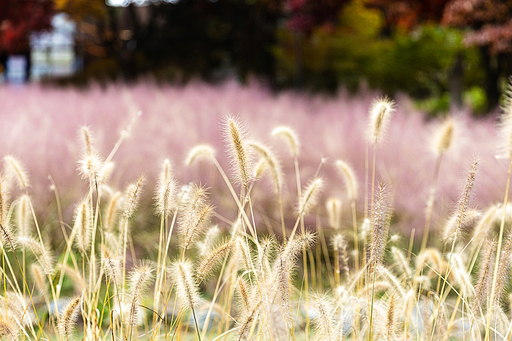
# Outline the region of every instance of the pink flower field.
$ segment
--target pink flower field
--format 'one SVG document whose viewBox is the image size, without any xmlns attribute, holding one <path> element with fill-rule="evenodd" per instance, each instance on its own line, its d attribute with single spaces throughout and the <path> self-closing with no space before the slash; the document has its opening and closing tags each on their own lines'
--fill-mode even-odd
<svg viewBox="0 0 512 341">
<path fill-rule="evenodd" d="M 296 189 L 293 162 L 284 143 L 269 134 L 276 126 L 285 125 L 297 131 L 302 146 L 299 157 L 302 183 L 306 184 L 325 157 L 319 173 L 329 183 L 323 193 L 324 198 L 335 196 L 346 202 L 343 219 L 349 227 L 351 222 L 350 209 L 343 183 L 333 163 L 338 159 L 346 161 L 355 169 L 361 188 L 364 181 L 365 157 L 365 134 L 370 104 L 379 93 L 369 93 L 352 96 L 342 92 L 333 97 L 292 92 L 273 93 L 255 82 L 245 87 L 232 82 L 215 86 L 195 81 L 184 87 L 160 86 L 147 82 L 135 86 L 111 85 L 104 88 L 93 86 L 89 89 L 55 88 L 30 85 L 21 88 L 4 86 L 0 88 L 0 112 L 2 116 L 0 154 L 15 156 L 26 166 L 31 178 L 30 193 L 35 199 L 36 210 L 44 222 L 53 212 L 49 205 L 55 197 L 50 188 L 49 174 L 55 180 L 63 202 L 76 204 L 87 186 L 76 170 L 80 155 L 79 128 L 86 124 L 93 132 L 96 146 L 104 157 L 108 155 L 125 128 L 142 112 L 133 126 L 129 138 L 124 141 L 113 159 L 116 165 L 112 183 L 121 189 L 144 173 L 148 179 L 145 195 L 146 199 L 151 198 L 161 164 L 166 157 L 171 160 L 175 176 L 181 185 L 197 179 L 213 189 L 212 198 L 217 206 L 225 208 L 218 190 L 227 191 L 215 168 L 204 161 L 185 168 L 183 162 L 189 150 L 197 144 L 208 143 L 216 148 L 219 161 L 228 168 L 220 125 L 226 115 L 237 115 L 246 125 L 250 137 L 271 146 L 280 157 L 285 173 L 285 212 L 290 212 L 295 207 Z M 391 120 L 387 137 L 377 151 L 377 179 L 389 184 L 393 193 L 395 216 L 393 229 L 399 229 L 407 235 L 415 228 L 417 236 L 423 227 L 425 207 L 433 177 L 435 158 L 429 138 L 440 120 L 427 121 L 408 98 L 398 97 L 396 103 L 396 113 Z M 478 155 L 481 161 L 476 179 L 476 186 L 471 207 L 479 209 L 501 201 L 504 193 L 508 161 L 496 159 L 497 117 L 475 119 L 463 112 L 453 114 L 457 122 L 453 146 L 443 158 L 433 216 L 433 228 L 441 228 L 454 207 L 464 182 L 465 172 L 473 155 Z M 271 190 L 270 178 L 265 178 L 255 186 L 255 195 Z M 358 214 L 362 216 L 364 194 L 360 191 L 357 204 Z M 68 205 L 65 215 L 70 221 L 73 205 Z M 273 210 L 271 201 L 269 206 L 255 209 Z"/>
</svg>

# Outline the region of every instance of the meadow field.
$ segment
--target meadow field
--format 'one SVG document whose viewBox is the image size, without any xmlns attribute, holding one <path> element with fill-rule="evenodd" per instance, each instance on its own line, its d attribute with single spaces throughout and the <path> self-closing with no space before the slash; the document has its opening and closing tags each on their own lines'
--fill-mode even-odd
<svg viewBox="0 0 512 341">
<path fill-rule="evenodd" d="M 512 98 L 507 96 L 500 114 L 476 119 L 467 112 L 452 112 L 448 117 L 426 118 L 405 95 L 392 100 L 379 93 L 316 95 L 287 91 L 275 94 L 256 82 L 243 86 L 230 81 L 216 86 L 196 81 L 182 87 L 144 82 L 134 86 L 114 85 L 84 89 L 40 87 L 0 87 L 2 173 L 0 179 L 0 223 L 2 275 L 0 302 L 0 334 L 8 339 L 165 340 L 503 340 L 512 338 L 512 295 L 508 284 L 512 252 L 512 209 L 508 202 L 512 147 Z"/>
</svg>

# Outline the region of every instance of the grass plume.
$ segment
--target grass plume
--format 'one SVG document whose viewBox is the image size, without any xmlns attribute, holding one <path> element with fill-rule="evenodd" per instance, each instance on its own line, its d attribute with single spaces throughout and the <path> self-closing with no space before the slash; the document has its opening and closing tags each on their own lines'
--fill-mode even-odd
<svg viewBox="0 0 512 341">
<path fill-rule="evenodd" d="M 386 245 L 389 228 L 391 221 L 391 212 L 389 200 L 389 191 L 387 187 L 384 183 L 379 183 L 376 195 L 375 207 L 373 211 L 371 232 L 370 239 L 369 264 L 371 269 L 381 263 Z"/>
<path fill-rule="evenodd" d="M 68 341 L 74 328 L 75 322 L 80 313 L 81 307 L 81 302 L 82 298 L 80 296 L 76 296 L 69 302 L 65 309 L 60 317 L 58 325 L 59 334 L 67 341 Z"/>
<path fill-rule="evenodd" d="M 219 246 L 205 256 L 201 261 L 198 266 L 198 270 L 196 276 L 198 281 L 201 282 L 207 279 L 215 268 L 223 258 L 223 257 L 227 256 L 232 249 L 235 245 L 235 241 L 230 241 Z"/>
<path fill-rule="evenodd" d="M 300 151 L 300 142 L 297 134 L 292 128 L 285 126 L 278 126 L 272 130 L 272 135 L 279 138 L 283 139 L 287 143 L 290 152 L 292 156 L 297 157 Z"/>
<path fill-rule="evenodd" d="M 210 160 L 214 158 L 216 153 L 215 149 L 211 146 L 207 144 L 202 144 L 194 147 L 190 150 L 184 162 L 186 166 L 188 166 L 195 162 L 197 160 L 203 159 Z"/>
<path fill-rule="evenodd" d="M 338 171 L 342 177 L 343 181 L 344 181 L 347 192 L 348 198 L 352 201 L 356 200 L 358 192 L 358 185 L 355 173 L 351 167 L 345 162 L 341 160 L 337 160 L 335 164 Z"/>
<path fill-rule="evenodd" d="M 144 293 L 147 289 L 150 284 L 152 277 L 153 268 L 147 264 L 143 264 L 138 266 L 133 269 L 130 275 L 130 291 L 131 297 L 130 312 L 128 318 L 128 323 L 130 326 L 134 326 L 137 324 L 137 320 L 139 312 L 139 303 Z"/>
<path fill-rule="evenodd" d="M 302 195 L 299 199 L 298 205 L 298 209 L 299 215 L 304 215 L 308 213 L 311 209 L 315 207 L 318 201 L 321 192 L 324 186 L 324 181 L 320 178 L 316 178 L 311 180 L 309 184 L 302 190 Z"/>
<path fill-rule="evenodd" d="M 19 188 L 23 190 L 30 186 L 30 181 L 27 172 L 25 168 L 18 159 L 13 156 L 4 156 L 4 162 L 6 175 L 8 179 L 14 179 L 17 184 Z"/>
<path fill-rule="evenodd" d="M 90 206 L 88 198 L 84 198 L 77 206 L 75 210 L 75 220 L 73 228 L 77 236 L 75 240 L 78 248 L 83 254 L 88 251 L 91 244 L 91 234 L 93 226 L 92 208 Z"/>
<path fill-rule="evenodd" d="M 370 109 L 370 113 L 367 131 L 367 138 L 369 142 L 376 144 L 380 143 L 383 139 L 385 133 L 388 127 L 391 118 L 395 110 L 395 103 L 391 100 L 386 97 L 382 97 L 377 99 L 372 102 Z"/>
<path fill-rule="evenodd" d="M 128 186 L 125 193 L 124 214 L 125 217 L 128 218 L 132 217 L 135 211 L 139 204 L 140 197 L 143 186 L 146 179 L 144 175 L 141 175 L 137 181 L 137 182 Z"/>
<path fill-rule="evenodd" d="M 193 269 L 192 262 L 179 260 L 173 263 L 170 268 L 174 283 L 175 283 L 178 297 L 182 306 L 183 307 L 192 310 L 196 306 L 199 301 L 199 294 L 197 284 L 193 274 Z"/>
<path fill-rule="evenodd" d="M 235 174 L 235 180 L 245 188 L 252 179 L 252 157 L 247 144 L 246 129 L 237 118 L 229 116 L 225 120 L 225 139 L 228 146 L 228 152 Z"/>
</svg>

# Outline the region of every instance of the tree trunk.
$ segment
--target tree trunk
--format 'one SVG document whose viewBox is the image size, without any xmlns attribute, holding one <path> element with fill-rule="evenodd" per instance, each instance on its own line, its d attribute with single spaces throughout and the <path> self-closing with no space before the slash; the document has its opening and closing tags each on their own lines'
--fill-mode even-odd
<svg viewBox="0 0 512 341">
<path fill-rule="evenodd" d="M 139 43 L 139 39 L 141 38 L 141 26 L 137 14 L 137 10 L 136 6 L 131 2 L 126 8 L 130 22 L 130 27 L 133 33 L 131 39 L 127 41 L 122 50 L 119 58 L 124 80 L 128 82 L 132 82 L 136 80 L 138 75 L 137 65 L 135 53 Z"/>
<path fill-rule="evenodd" d="M 294 40 L 294 64 L 295 86 L 296 89 L 302 89 L 304 81 L 303 78 L 303 47 L 302 43 L 303 37 L 302 33 L 296 31 L 293 36 Z"/>
<path fill-rule="evenodd" d="M 483 67 L 485 72 L 485 84 L 484 84 L 487 97 L 488 111 L 492 111 L 498 106 L 500 93 L 498 88 L 499 68 L 498 61 L 496 56 L 492 56 L 487 46 L 482 46 L 480 49 L 482 60 Z"/>
<path fill-rule="evenodd" d="M 456 109 L 460 109 L 462 106 L 462 78 L 464 73 L 463 64 L 463 60 L 461 52 L 457 53 L 457 54 L 451 69 L 450 69 L 448 74 L 449 76 L 449 89 L 451 96 L 451 105 Z"/>
</svg>

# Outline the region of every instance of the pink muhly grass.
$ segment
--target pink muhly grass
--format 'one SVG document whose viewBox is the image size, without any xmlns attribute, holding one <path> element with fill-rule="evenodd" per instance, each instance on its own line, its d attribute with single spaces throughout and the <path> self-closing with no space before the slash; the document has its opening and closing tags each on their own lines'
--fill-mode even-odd
<svg viewBox="0 0 512 341">
<path fill-rule="evenodd" d="M 351 165 L 358 180 L 364 179 L 364 136 L 367 126 L 367 113 L 375 93 L 347 94 L 341 90 L 335 97 L 313 96 L 286 90 L 276 95 L 255 82 L 243 87 L 231 81 L 214 87 L 201 82 L 192 82 L 185 86 L 158 86 L 154 83 L 144 82 L 134 86 L 110 85 L 105 88 L 95 85 L 85 90 L 69 88 L 49 88 L 34 84 L 20 88 L 0 87 L 0 109 L 7 124 L 0 127 L 4 142 L 0 147 L 2 155 L 14 155 L 24 164 L 31 177 L 30 195 L 38 198 L 35 209 L 43 222 L 51 213 L 45 209 L 53 198 L 47 177 L 52 175 L 61 194 L 65 209 L 64 220 L 70 221 L 73 213 L 71 205 L 64 205 L 83 193 L 88 184 L 80 180 L 75 166 L 85 149 L 77 140 L 77 126 L 91 126 L 94 130 L 94 145 L 100 155 L 108 155 L 121 134 L 132 120 L 132 114 L 140 110 L 144 113 L 132 128 L 130 139 L 125 140 L 113 158 L 117 171 L 110 185 L 121 188 L 142 173 L 148 176 L 147 188 L 155 188 L 161 160 L 169 156 L 176 160 L 183 160 L 191 148 L 199 144 L 209 143 L 216 150 L 224 150 L 220 129 L 214 129 L 228 112 L 234 112 L 249 126 L 252 137 L 264 141 L 268 140 L 282 161 L 284 176 L 283 188 L 295 188 L 293 162 L 290 158 L 289 146 L 276 139 L 269 139 L 269 128 L 288 124 L 303 142 L 300 151 L 301 176 L 304 182 L 314 176 L 320 157 L 328 157 L 330 161 L 341 159 Z M 431 148 L 429 137 L 435 122 L 426 122 L 407 97 L 398 96 L 393 122 L 388 128 L 385 147 L 380 149 L 377 158 L 377 173 L 395 189 L 394 198 L 395 214 L 400 217 L 396 227 L 409 230 L 414 227 L 418 236 L 424 224 L 424 208 L 429 193 L 435 156 L 428 152 Z M 482 207 L 500 201 L 501 185 L 493 179 L 506 177 L 503 162 L 494 158 L 497 139 L 496 116 L 473 120 L 467 113 L 457 114 L 458 128 L 467 138 L 454 139 L 453 144 L 444 156 L 431 226 L 439 225 L 448 215 L 458 196 L 457 185 L 464 168 L 464 162 L 474 151 L 482 156 L 480 186 L 475 189 L 475 206 Z M 182 184 L 197 179 L 215 189 L 224 186 L 214 167 L 178 167 L 175 176 Z M 340 183 L 335 167 L 322 167 L 322 176 L 327 183 Z M 343 197 L 343 186 L 332 186 L 325 191 L 325 195 Z M 219 162 L 227 169 L 227 159 L 219 155 Z M 129 93 L 131 100 L 126 102 L 123 93 Z M 358 202 L 357 211 L 363 211 L 362 203 Z M 151 196 L 152 190 L 147 190 L 145 196 Z"/>
</svg>

